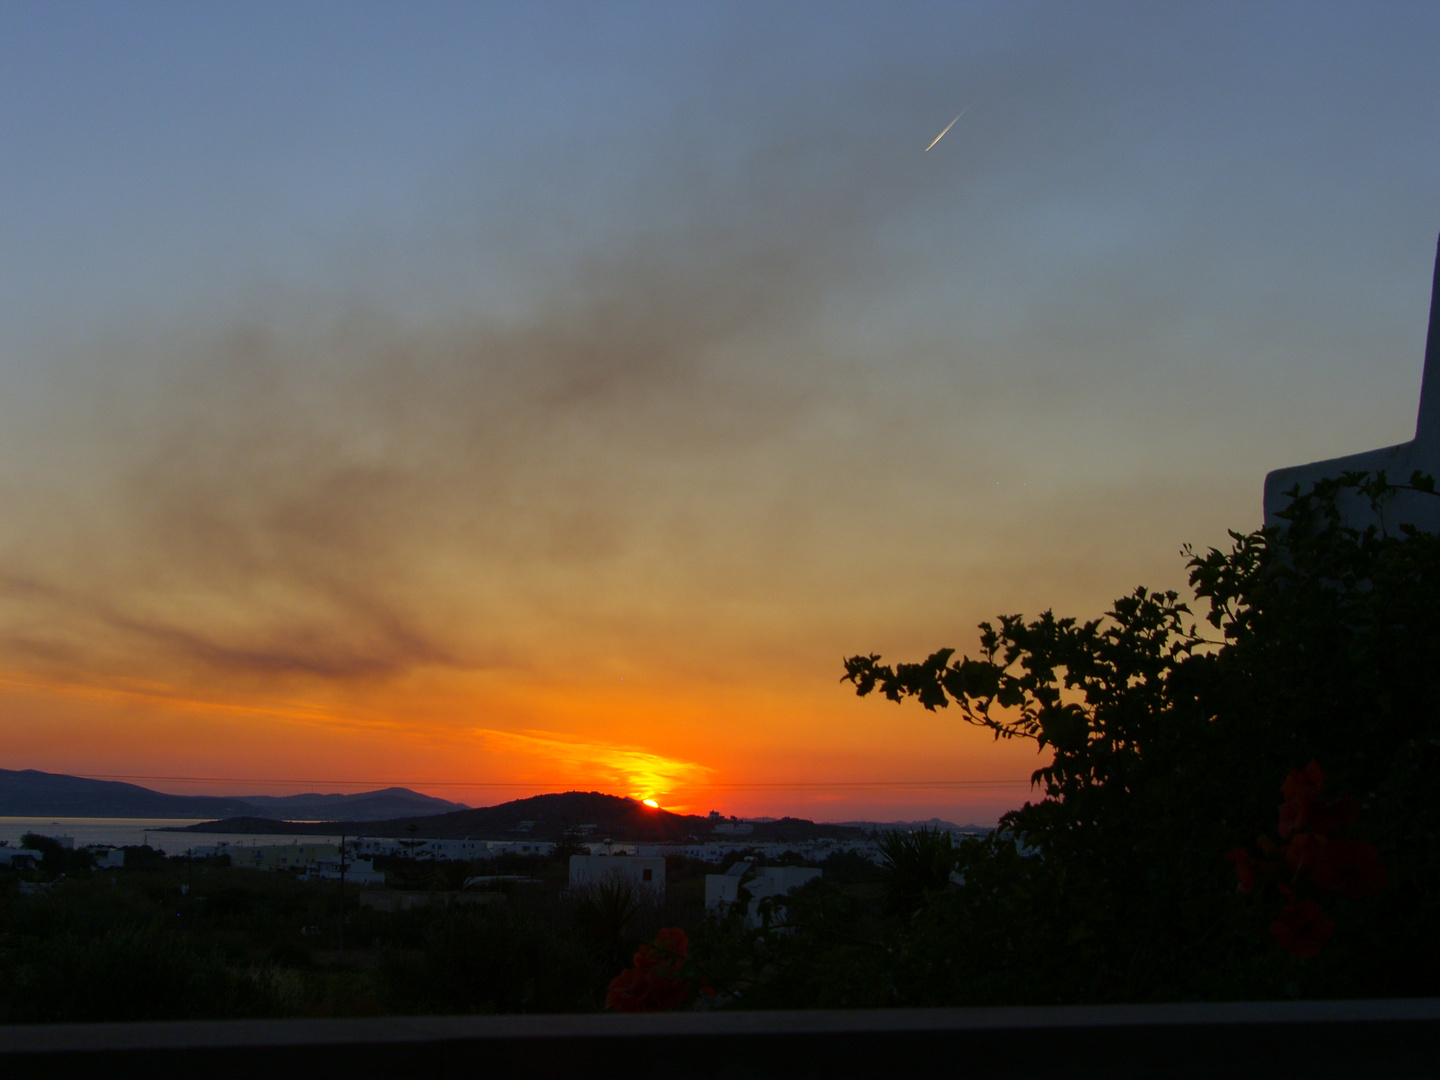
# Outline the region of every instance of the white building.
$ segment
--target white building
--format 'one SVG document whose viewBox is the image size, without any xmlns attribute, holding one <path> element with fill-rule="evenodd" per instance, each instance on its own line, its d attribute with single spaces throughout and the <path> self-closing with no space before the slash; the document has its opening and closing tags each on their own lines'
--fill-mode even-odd
<svg viewBox="0 0 1440 1080">
<path fill-rule="evenodd" d="M 373 860 L 354 860 L 346 863 L 344 867 L 344 880 L 348 883 L 360 885 L 385 885 L 385 874 L 374 869 Z M 339 858 L 330 860 L 320 860 L 313 863 L 307 868 L 307 880 L 313 881 L 328 880 L 340 880 L 342 876 L 342 867 Z"/>
<path fill-rule="evenodd" d="M 753 865 L 747 862 L 737 862 L 724 874 L 706 875 L 705 902 L 707 909 L 720 908 L 740 901 L 739 891 L 743 887 L 750 897 L 746 919 L 747 925 L 754 926 L 759 924 L 760 901 L 774 896 L 787 895 L 795 889 L 823 875 L 819 868 L 795 867 L 762 867 L 757 869 L 753 877 L 746 876 Z"/>
<path fill-rule="evenodd" d="M 1284 524 L 1278 516 L 1290 503 L 1287 493 L 1297 486 L 1303 495 L 1319 480 L 1335 478 L 1347 472 L 1384 473 L 1389 483 L 1406 485 L 1415 471 L 1440 479 L 1440 249 L 1437 250 L 1415 438 L 1408 442 L 1342 457 L 1273 471 L 1267 475 L 1264 488 L 1264 522 L 1268 527 Z M 1362 530 L 1373 523 L 1397 536 L 1400 524 L 1412 524 L 1424 532 L 1440 532 L 1440 496 L 1410 491 L 1393 492 L 1382 505 L 1379 519 L 1367 500 L 1349 490 L 1336 499 L 1345 524 Z"/>
<path fill-rule="evenodd" d="M 665 859 L 629 856 L 571 855 L 569 865 L 569 888 L 574 889 L 616 880 L 628 882 L 657 902 L 665 898 Z"/>
<path fill-rule="evenodd" d="M 413 839 L 360 837 L 347 843 L 347 850 L 366 855 L 393 855 L 411 858 L 462 861 L 493 858 L 506 853 L 547 857 L 555 847 L 552 842 L 534 840 L 518 841 L 489 841 L 466 838 L 417 838 Z"/>
<path fill-rule="evenodd" d="M 43 852 L 33 849 L 0 846 L 0 865 L 13 866 L 18 869 L 27 868 L 40 862 L 43 857 Z"/>
<path fill-rule="evenodd" d="M 290 844 L 244 846 L 233 846 L 228 849 L 233 867 L 243 867 L 255 869 L 286 870 L 302 869 L 321 859 L 338 858 L 338 850 L 335 844 L 307 843 L 297 843 Z"/>
<path fill-rule="evenodd" d="M 539 841 L 501 841 L 490 844 L 492 855 L 508 854 L 531 855 L 543 857 L 549 857 L 555 846 L 553 842 Z"/>
</svg>

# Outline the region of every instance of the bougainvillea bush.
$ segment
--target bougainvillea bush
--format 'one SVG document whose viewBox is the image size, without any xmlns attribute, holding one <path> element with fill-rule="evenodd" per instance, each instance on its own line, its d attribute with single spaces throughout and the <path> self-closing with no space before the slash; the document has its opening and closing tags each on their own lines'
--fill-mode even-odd
<svg viewBox="0 0 1440 1080">
<path fill-rule="evenodd" d="M 699 995 L 708 998 L 715 996 L 713 988 L 707 985 L 690 958 L 688 936 L 682 928 L 672 927 L 660 930 L 652 942 L 640 946 L 634 955 L 632 965 L 613 979 L 608 988 L 605 1009 L 621 1012 L 652 1012 L 678 1009 Z"/>
<path fill-rule="evenodd" d="M 1281 789 L 1284 799 L 1279 811 L 1278 842 L 1266 835 L 1257 837 L 1258 857 L 1245 848 L 1236 848 L 1226 856 L 1234 865 L 1238 892 L 1245 895 L 1266 894 L 1266 886 L 1272 886 L 1281 904 L 1269 929 L 1272 936 L 1285 951 L 1304 960 L 1319 955 L 1333 937 L 1335 925 L 1315 893 L 1334 893 L 1354 901 L 1381 893 L 1389 876 L 1375 845 L 1340 835 L 1357 819 L 1359 802 L 1352 794 L 1331 801 L 1324 796 L 1326 777 L 1318 762 L 1313 761 L 1303 769 L 1291 770 Z"/>
<path fill-rule="evenodd" d="M 1440 750 L 1440 538 L 1409 529 L 1349 528 L 1336 508 L 1337 494 L 1359 491 L 1381 512 L 1397 489 L 1435 494 L 1428 476 L 1393 485 L 1384 476 L 1352 474 L 1295 495 L 1282 526 L 1233 536 L 1230 550 L 1188 555 L 1194 608 L 1174 593 L 1137 589 L 1097 620 L 1010 615 L 982 625 L 978 653 L 959 658 L 947 647 L 916 663 L 885 665 L 877 655 L 851 657 L 845 673 L 858 692 L 950 711 L 1004 739 L 1031 739 L 1043 757 L 1033 777 L 1037 798 L 1007 816 L 991 840 L 960 845 L 956 858 L 964 882 L 931 900 L 851 973 L 893 1004 L 1145 1000 L 1286 996 L 1428 995 L 1440 992 L 1440 974 L 1416 958 L 1440 953 L 1440 802 L 1432 794 Z"/>
</svg>

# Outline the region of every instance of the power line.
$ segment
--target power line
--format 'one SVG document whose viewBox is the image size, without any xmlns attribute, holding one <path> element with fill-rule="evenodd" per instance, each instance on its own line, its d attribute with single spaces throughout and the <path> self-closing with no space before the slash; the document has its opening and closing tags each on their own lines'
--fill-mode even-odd
<svg viewBox="0 0 1440 1080">
<path fill-rule="evenodd" d="M 244 777 L 183 776 L 139 774 L 73 774 L 87 779 L 132 781 L 136 780 L 197 783 L 254 784 L 319 787 L 512 788 L 567 788 L 571 782 L 551 781 L 460 781 L 333 779 L 281 779 Z M 952 789 L 1030 786 L 1029 779 L 995 779 L 945 780 L 746 782 L 688 782 L 676 786 L 716 790 L 875 789 Z"/>
</svg>

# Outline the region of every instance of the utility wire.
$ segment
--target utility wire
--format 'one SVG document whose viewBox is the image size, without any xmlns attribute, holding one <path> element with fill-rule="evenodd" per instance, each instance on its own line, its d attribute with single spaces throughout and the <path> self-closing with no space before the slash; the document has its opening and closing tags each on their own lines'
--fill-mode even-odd
<svg viewBox="0 0 1440 1080">
<path fill-rule="evenodd" d="M 73 774 L 86 779 L 132 781 L 136 780 L 205 783 L 285 785 L 314 787 L 507 788 L 566 788 L 569 782 L 528 781 L 524 782 L 476 781 L 282 779 L 243 777 L 184 776 L 137 774 Z M 737 782 L 690 782 L 676 786 L 716 790 L 866 789 L 949 789 L 1030 786 L 1029 779 L 1000 779 L 914 781 L 907 780 L 883 781 Z"/>
</svg>

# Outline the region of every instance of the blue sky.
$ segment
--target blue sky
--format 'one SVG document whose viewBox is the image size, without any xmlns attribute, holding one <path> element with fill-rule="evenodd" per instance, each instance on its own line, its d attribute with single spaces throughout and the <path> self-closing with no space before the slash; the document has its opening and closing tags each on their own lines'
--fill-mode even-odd
<svg viewBox="0 0 1440 1080">
<path fill-rule="evenodd" d="M 975 622 L 1005 610 L 1093 614 L 1135 584 L 1182 585 L 1181 543 L 1222 544 L 1226 529 L 1255 527 L 1267 470 L 1405 440 L 1412 435 L 1440 203 L 1440 10 L 1429 4 L 134 4 L 0 3 L 0 486 L 10 510 L 0 528 L 0 666 L 17 694 L 0 729 L 6 766 L 97 771 L 79 747 L 143 770 L 158 736 L 103 703 L 127 679 L 188 706 L 186 739 L 164 751 L 182 772 L 233 757 L 233 733 L 197 718 L 212 705 L 272 712 L 266 738 L 304 758 L 322 737 L 345 744 L 351 778 L 403 729 L 405 780 L 457 769 L 524 772 L 495 747 L 612 745 L 728 775 L 759 758 L 825 780 L 1028 772 L 939 722 L 843 698 L 837 657 L 971 646 Z M 327 711 L 308 729 L 276 702 L 302 699 Z"/>
</svg>

